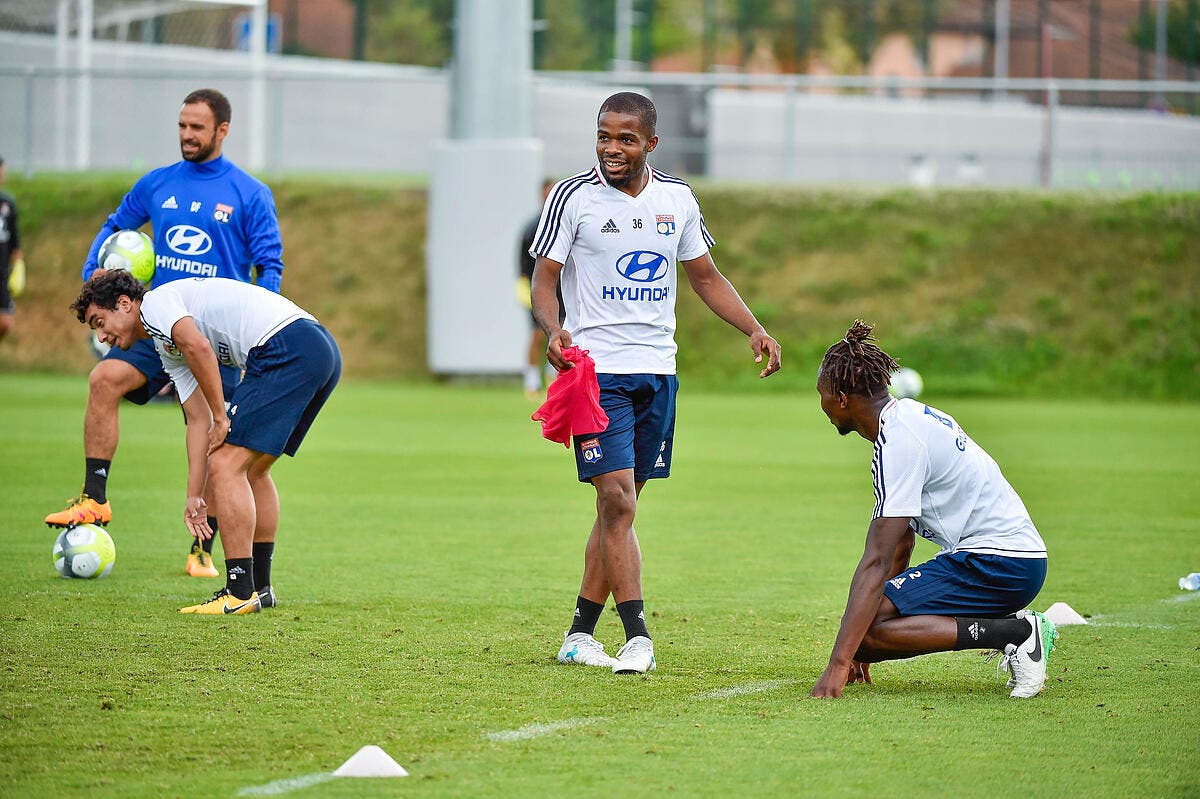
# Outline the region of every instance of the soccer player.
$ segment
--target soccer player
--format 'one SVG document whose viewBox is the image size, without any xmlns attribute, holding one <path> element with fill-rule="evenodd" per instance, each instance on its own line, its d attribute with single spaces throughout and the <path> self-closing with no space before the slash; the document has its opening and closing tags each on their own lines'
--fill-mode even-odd
<svg viewBox="0 0 1200 799">
<path fill-rule="evenodd" d="M 222 146 L 230 128 L 231 108 L 226 96 L 213 89 L 199 89 L 185 96 L 177 121 L 182 161 L 151 171 L 138 180 L 96 235 L 81 273 L 84 280 L 104 271 L 96 262 L 98 250 L 109 234 L 122 229 L 138 229 L 148 221 L 153 225 L 156 260 L 153 288 L 184 277 L 223 277 L 249 282 L 256 267 L 258 285 L 278 293 L 283 269 L 281 237 L 271 189 L 223 157 Z M 111 349 L 90 374 L 88 401 L 84 424 L 85 481 L 80 494 L 63 510 L 46 516 L 45 523 L 57 527 L 83 523 L 108 524 L 113 514 L 107 495 L 107 483 L 119 439 L 119 407 L 122 396 L 136 404 L 145 404 L 165 386 L 169 379 L 149 341 L 139 341 L 127 350 Z M 195 576 L 218 576 L 210 557 L 213 538 L 193 543 L 187 559 L 187 572 Z M 232 367 L 222 365 L 222 381 L 230 395 L 240 376 Z"/>
<path fill-rule="evenodd" d="M 336 342 L 314 317 L 285 298 L 260 287 L 222 278 L 170 281 L 149 291 L 127 272 L 113 272 L 88 280 L 72 306 L 80 322 L 88 324 L 108 345 L 127 352 L 139 341 L 151 341 L 180 398 L 187 420 L 188 479 L 184 522 L 193 535 L 203 540 L 213 535 L 204 494 L 207 482 L 212 482 L 224 544 L 227 584 L 209 600 L 180 610 L 186 614 L 245 614 L 276 605 L 270 572 L 280 504 L 269 470 L 282 453 L 293 457 L 312 423 L 340 378 L 341 358 Z M 219 363 L 245 370 L 227 413 Z"/>
<path fill-rule="evenodd" d="M 780 349 L 715 265 L 708 249 L 715 243 L 706 228 L 696 198 L 686 182 L 653 169 L 646 161 L 658 144 L 655 107 L 646 96 L 623 91 L 606 99 L 598 111 L 595 166 L 556 184 L 546 201 L 531 253 L 537 258 L 532 287 L 533 312 L 548 339 L 547 360 L 560 371 L 571 367 L 561 350 L 574 344 L 588 350 L 595 362 L 601 403 L 610 419 L 608 429 L 573 438 L 579 480 L 595 487 L 597 514 L 585 549 L 584 570 L 572 624 L 557 655 L 559 662 L 611 667 L 615 673 L 644 673 L 656 667 L 652 640 L 646 626 L 641 581 L 641 553 L 633 525 L 639 494 L 647 480 L 670 476 L 677 386 L 674 337 L 678 260 L 693 288 L 715 314 L 745 334 L 757 362 L 767 361 L 759 375 L 765 378 L 780 368 Z M 610 594 L 625 629 L 626 641 L 612 659 L 592 634 Z M 560 283 L 567 316 L 560 325 L 555 286 Z"/>
<path fill-rule="evenodd" d="M 842 339 L 826 351 L 816 381 L 822 409 L 841 436 L 854 432 L 875 444 L 872 471 L 876 501 L 863 555 L 851 582 L 847 605 L 828 665 L 810 693 L 815 697 L 839 697 L 848 682 L 870 682 L 869 663 L 936 652 L 980 648 L 998 650 L 1010 674 L 1011 697 L 1030 698 L 1042 690 L 1047 674 L 1047 658 L 1059 634 L 1042 613 L 1024 609 L 1040 592 L 1047 570 L 1047 550 L 1023 503 L 992 458 L 969 437 L 950 415 L 911 399 L 894 399 L 888 394 L 889 376 L 898 364 L 873 342 L 873 327 L 857 320 Z M 918 534 L 942 548 L 933 559 L 910 568 L 910 557 Z"/>
<path fill-rule="evenodd" d="M 18 221 L 18 211 L 14 199 L 8 194 L 0 191 L 0 341 L 11 331 L 15 310 L 14 297 L 19 294 L 24 284 L 24 264 L 21 248 Z M 4 160 L 0 157 L 0 188 L 4 179 Z"/>
</svg>

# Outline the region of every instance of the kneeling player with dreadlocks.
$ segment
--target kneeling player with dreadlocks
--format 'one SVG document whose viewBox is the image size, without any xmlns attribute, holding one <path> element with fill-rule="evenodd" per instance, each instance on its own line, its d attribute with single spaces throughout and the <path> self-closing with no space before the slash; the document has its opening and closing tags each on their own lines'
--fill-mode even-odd
<svg viewBox="0 0 1200 799">
<path fill-rule="evenodd" d="M 815 697 L 839 697 L 847 683 L 870 682 L 869 663 L 936 652 L 978 648 L 999 650 L 1010 675 L 1011 697 L 1033 697 L 1045 684 L 1047 659 L 1058 633 L 1043 614 L 1024 609 L 1041 590 L 1047 567 L 1045 546 L 1022 502 L 991 457 L 971 440 L 951 416 L 911 399 L 893 399 L 888 392 L 889 378 L 897 363 L 872 342 L 873 327 L 857 320 L 842 339 L 827 350 L 818 373 L 817 386 L 823 411 L 842 436 L 855 432 L 875 444 L 872 471 L 876 501 L 863 556 L 851 581 L 847 605 L 828 665 L 810 693 Z M 910 557 L 918 534 L 942 547 L 934 559 L 910 568 Z"/>
</svg>

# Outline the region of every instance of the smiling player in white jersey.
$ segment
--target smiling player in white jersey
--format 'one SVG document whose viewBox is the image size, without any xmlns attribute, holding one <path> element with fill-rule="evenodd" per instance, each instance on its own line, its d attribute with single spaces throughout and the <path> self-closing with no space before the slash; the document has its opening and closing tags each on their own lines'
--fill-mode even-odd
<svg viewBox="0 0 1200 799">
<path fill-rule="evenodd" d="M 561 351 L 574 344 L 588 351 L 595 362 L 601 403 L 610 420 L 606 430 L 573 437 L 579 480 L 595 486 L 598 512 L 585 549 L 584 573 L 572 623 L 558 654 L 559 662 L 609 667 L 616 673 L 643 673 L 656 667 L 653 645 L 645 623 L 641 583 L 641 553 L 633 526 L 638 496 L 647 479 L 669 477 L 674 433 L 676 382 L 675 308 L 678 260 L 697 294 L 720 317 L 745 334 L 757 362 L 767 359 L 759 377 L 767 377 L 780 368 L 780 349 L 717 268 L 707 250 L 715 243 L 706 229 L 697 200 L 685 182 L 652 169 L 646 159 L 658 144 L 655 108 L 648 98 L 628 91 L 610 96 L 601 106 L 597 121 L 596 166 L 555 185 L 546 201 L 530 254 L 536 258 L 532 289 L 533 313 L 548 339 L 547 359 L 561 371 L 572 367 Z M 622 619 L 627 642 L 612 659 L 592 634 L 610 594 Z M 555 287 L 560 281 L 566 320 L 560 325 Z"/>
<path fill-rule="evenodd" d="M 1028 698 L 1038 694 L 1045 683 L 1047 659 L 1058 633 L 1043 614 L 1023 609 L 1038 595 L 1046 577 L 1047 550 L 1025 507 L 992 458 L 970 438 L 950 415 L 913 400 L 891 398 L 887 390 L 896 362 L 872 342 L 872 327 L 856 320 L 843 339 L 828 349 L 818 373 L 817 387 L 823 410 L 842 436 L 854 432 L 875 443 L 872 471 L 876 500 L 863 556 L 852 580 L 847 605 L 828 665 L 811 692 L 814 697 L 838 697 L 848 682 L 870 682 L 869 663 L 942 651 L 982 648 L 998 650 L 1011 674 L 1011 697 Z M 910 557 L 918 534 L 942 548 L 932 560 L 910 568 Z"/>
</svg>

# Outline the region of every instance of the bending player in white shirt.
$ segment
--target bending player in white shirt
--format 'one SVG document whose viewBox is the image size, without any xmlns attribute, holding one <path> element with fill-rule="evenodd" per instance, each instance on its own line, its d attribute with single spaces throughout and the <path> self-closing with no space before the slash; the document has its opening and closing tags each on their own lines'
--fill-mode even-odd
<svg viewBox="0 0 1200 799">
<path fill-rule="evenodd" d="M 846 683 L 870 682 L 869 663 L 943 651 L 982 648 L 1003 652 L 1012 697 L 1033 697 L 1045 685 L 1047 657 L 1058 635 L 1053 624 L 1038 612 L 1024 610 L 1040 591 L 1046 575 L 1046 548 L 1020 498 L 1004 478 L 994 460 L 967 436 L 951 416 L 911 399 L 892 399 L 887 390 L 896 362 L 872 342 L 873 327 L 856 320 L 843 339 L 828 349 L 818 372 L 817 387 L 823 411 L 842 436 L 855 432 L 875 444 L 872 471 L 876 502 L 862 558 L 852 579 L 846 610 L 827 666 L 810 695 L 839 698 Z M 917 533 L 943 548 L 932 560 L 911 568 L 909 562 Z"/>
<path fill-rule="evenodd" d="M 149 291 L 127 272 L 111 271 L 88 281 L 71 307 L 80 322 L 87 323 L 108 345 L 127 350 L 141 339 L 152 339 L 163 366 L 174 382 L 187 419 L 188 479 L 184 522 L 194 536 L 203 540 L 212 536 L 204 494 L 207 482 L 213 485 L 224 544 L 227 584 L 208 601 L 181 609 L 182 613 L 245 614 L 276 605 L 270 570 L 279 515 L 278 495 L 269 470 L 281 454 L 293 456 L 341 375 L 341 356 L 334 338 L 311 315 L 282 296 L 257 286 L 226 278 L 176 279 Z M 226 413 L 219 363 L 245 371 Z"/>
<path fill-rule="evenodd" d="M 759 377 L 766 377 L 780 369 L 780 347 L 749 310 L 728 280 L 718 271 L 708 251 L 713 242 L 704 225 L 696 198 L 685 182 L 649 167 L 647 158 L 657 145 L 655 108 L 647 97 L 626 91 L 609 97 L 601 106 L 597 119 L 596 166 L 555 185 L 546 202 L 530 253 L 536 260 L 532 286 L 533 313 L 548 339 L 547 359 L 559 370 L 571 368 L 560 352 L 573 344 L 588 350 L 595 362 L 601 403 L 610 419 L 608 429 L 574 437 L 578 478 L 595 486 L 598 513 L 586 546 L 584 572 L 573 621 L 558 654 L 559 662 L 608 667 L 617 673 L 643 673 L 655 668 L 653 645 L 645 624 L 641 582 L 641 553 L 633 526 L 638 496 L 647 479 L 669 477 L 675 420 L 675 328 L 676 262 L 682 263 L 691 286 L 716 314 L 746 335 L 756 362 L 766 361 Z M 610 593 L 622 620 L 627 641 L 614 660 L 592 634 Z M 560 278 L 566 320 L 560 324 L 555 288 Z"/>
</svg>

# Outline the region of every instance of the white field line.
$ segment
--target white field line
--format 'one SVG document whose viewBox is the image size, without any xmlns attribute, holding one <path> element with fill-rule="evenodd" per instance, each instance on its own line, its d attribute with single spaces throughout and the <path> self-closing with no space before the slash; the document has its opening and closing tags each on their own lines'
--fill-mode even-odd
<svg viewBox="0 0 1200 799">
<path fill-rule="evenodd" d="M 322 772 L 274 781 L 265 785 L 243 788 L 238 791 L 238 796 L 280 795 L 328 781 L 336 778 L 332 772 Z"/>
<path fill-rule="evenodd" d="M 485 733 L 484 737 L 494 742 L 505 743 L 539 737 L 563 730 L 573 729 L 606 720 L 602 718 L 574 718 L 556 722 L 528 724 L 517 729 Z M 691 699 L 695 701 L 730 698 L 742 695 L 769 691 L 778 689 L 796 682 L 790 680 L 769 680 L 757 681 L 701 693 L 694 695 Z"/>
<path fill-rule="evenodd" d="M 1188 592 L 1162 600 L 1163 603 L 1174 603 L 1191 601 L 1200 599 L 1200 591 L 1188 591 Z"/>
<path fill-rule="evenodd" d="M 494 742 L 505 743 L 534 738 L 553 733 L 558 731 L 572 729 L 596 723 L 605 719 L 601 718 L 573 718 L 555 722 L 529 724 L 514 730 L 509 730 L 485 733 L 484 737 Z"/>
<path fill-rule="evenodd" d="M 796 680 L 786 679 L 778 680 L 761 680 L 695 694 L 690 698 L 694 701 L 699 701 L 731 698 L 743 695 L 771 691 L 793 684 Z"/>
</svg>

